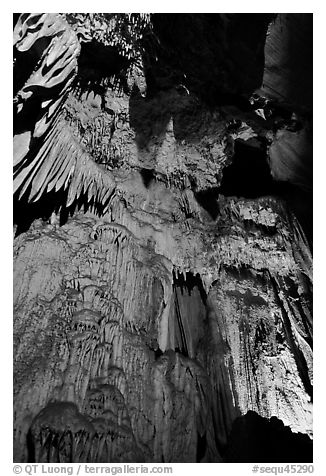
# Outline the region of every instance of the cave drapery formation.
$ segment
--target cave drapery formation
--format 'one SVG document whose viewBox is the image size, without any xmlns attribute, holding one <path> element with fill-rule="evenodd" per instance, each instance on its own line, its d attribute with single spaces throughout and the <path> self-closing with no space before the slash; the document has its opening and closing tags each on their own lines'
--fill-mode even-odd
<svg viewBox="0 0 326 476">
<path fill-rule="evenodd" d="M 312 173 L 312 101 L 311 70 L 312 16 L 308 14 L 14 14 L 14 459 L 18 462 L 172 462 L 311 461 L 312 455 Z"/>
</svg>

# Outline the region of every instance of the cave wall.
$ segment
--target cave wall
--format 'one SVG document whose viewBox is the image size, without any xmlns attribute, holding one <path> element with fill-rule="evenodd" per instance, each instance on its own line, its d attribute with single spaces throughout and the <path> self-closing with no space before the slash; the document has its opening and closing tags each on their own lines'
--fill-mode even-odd
<svg viewBox="0 0 326 476">
<path fill-rule="evenodd" d="M 283 15 L 205 14 L 155 15 L 135 14 L 23 14 L 16 18 L 14 33 L 14 118 L 14 460 L 20 462 L 216 462 L 241 460 L 241 435 L 261 432 L 261 424 L 272 436 L 276 420 L 283 426 L 279 433 L 293 442 L 298 435 L 309 460 L 312 434 L 312 301 L 311 210 L 307 203 L 312 184 L 306 172 L 311 166 L 311 109 L 299 110 L 292 96 L 283 101 L 260 90 L 265 77 L 272 83 L 270 64 L 274 61 L 280 87 L 289 79 L 277 57 L 278 25 Z M 295 43 L 297 17 L 289 15 L 289 34 Z M 282 452 L 276 444 L 275 461 Z"/>
</svg>

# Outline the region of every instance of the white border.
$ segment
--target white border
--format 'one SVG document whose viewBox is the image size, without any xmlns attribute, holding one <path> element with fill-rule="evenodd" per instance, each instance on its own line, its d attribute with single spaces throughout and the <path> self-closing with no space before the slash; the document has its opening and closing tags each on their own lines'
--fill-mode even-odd
<svg viewBox="0 0 326 476">
<path fill-rule="evenodd" d="M 1 282 L 1 300 L 4 304 L 1 319 L 1 394 L 2 425 L 0 449 L 1 453 L 1 462 L 5 463 L 2 473 L 6 475 L 12 474 L 12 296 L 13 292 L 12 279 L 12 55 L 12 13 L 25 10 L 27 6 L 33 11 L 50 11 L 71 12 L 89 11 L 91 6 L 93 12 L 109 11 L 114 12 L 149 12 L 153 13 L 186 12 L 203 12 L 208 13 L 219 12 L 242 13 L 263 12 L 314 12 L 314 263 L 315 267 L 314 278 L 314 318 L 315 322 L 314 333 L 315 348 L 314 353 L 315 366 L 314 445 L 314 454 L 315 474 L 324 474 L 325 464 L 325 424 L 326 374 L 325 344 L 326 335 L 325 322 L 326 270 L 325 247 L 326 169 L 325 145 L 326 123 L 325 105 L 326 87 L 325 60 L 326 30 L 325 2 L 283 1 L 276 0 L 272 2 L 224 1 L 215 2 L 203 0 L 199 2 L 175 1 L 156 2 L 152 1 L 140 1 L 134 2 L 122 0 L 118 2 L 76 2 L 57 1 L 52 4 L 36 1 L 26 3 L 22 1 L 6 2 L 2 10 L 0 31 L 1 37 L 1 133 L 2 131 L 0 200 L 1 206 L 1 258 L 2 270 L 0 274 Z M 205 472 L 210 473 L 218 471 L 222 474 L 232 474 L 235 470 L 241 474 L 251 474 L 251 465 L 214 464 L 205 466 Z M 185 471 L 202 471 L 201 465 L 176 465 L 175 475 Z"/>
</svg>

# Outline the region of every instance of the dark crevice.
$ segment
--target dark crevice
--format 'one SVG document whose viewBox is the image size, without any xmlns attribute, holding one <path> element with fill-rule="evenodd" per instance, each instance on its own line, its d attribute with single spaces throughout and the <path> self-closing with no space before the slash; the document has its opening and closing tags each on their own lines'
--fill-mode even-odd
<svg viewBox="0 0 326 476">
<path fill-rule="evenodd" d="M 219 213 L 218 199 L 220 191 L 220 187 L 213 187 L 208 189 L 199 191 L 200 192 L 194 192 L 195 197 L 201 207 L 205 209 L 213 220 L 215 220 Z"/>
<path fill-rule="evenodd" d="M 28 455 L 27 458 L 27 462 L 30 463 L 34 463 L 35 461 L 35 446 L 33 437 L 30 428 L 29 430 L 26 437 L 27 451 Z"/>
<path fill-rule="evenodd" d="M 26 198 L 18 199 L 18 194 L 14 195 L 13 212 L 13 223 L 17 226 L 15 236 L 16 237 L 29 230 L 34 221 L 41 219 L 45 225 L 49 224 L 51 217 L 53 214 L 57 215 L 57 225 L 62 226 L 66 224 L 69 218 L 73 216 L 78 210 L 83 209 L 83 212 L 91 211 L 95 205 L 97 215 L 102 217 L 104 206 L 106 206 L 99 203 L 94 203 L 93 198 L 89 203 L 87 195 L 83 194 L 68 207 L 64 206 L 67 200 L 68 190 L 62 190 L 56 191 L 52 191 L 42 195 L 42 196 L 37 202 L 28 202 Z M 28 189 L 26 195 L 28 197 Z"/>
<path fill-rule="evenodd" d="M 217 218 L 219 211 L 218 199 L 219 195 L 246 198 L 251 199 L 276 194 L 278 191 L 278 185 L 272 178 L 267 160 L 266 145 L 262 142 L 258 142 L 253 145 L 247 143 L 241 140 L 236 140 L 234 144 L 234 153 L 231 164 L 224 168 L 222 180 L 219 187 L 212 187 L 208 189 L 199 191 L 194 190 L 194 195 L 198 202 L 208 213 L 213 220 Z"/>
<path fill-rule="evenodd" d="M 94 40 L 90 42 L 81 44 L 81 51 L 78 60 L 78 72 L 75 81 L 75 85 L 79 88 L 81 92 L 92 90 L 102 96 L 105 92 L 108 85 L 116 89 L 122 89 L 127 91 L 126 75 L 125 74 L 129 65 L 129 61 L 119 53 L 117 48 L 105 45 Z M 109 80 L 115 78 L 112 84 Z"/>
<path fill-rule="evenodd" d="M 163 354 L 162 350 L 158 347 L 156 347 L 158 348 L 154 350 L 155 360 L 158 360 Z"/>
<path fill-rule="evenodd" d="M 22 233 L 27 231 L 35 220 L 41 219 L 45 225 L 49 222 L 51 215 L 54 213 L 58 214 L 60 209 L 61 203 L 64 203 L 67 197 L 67 191 L 60 191 L 56 192 L 52 191 L 43 196 L 37 201 L 33 203 L 29 203 L 26 199 L 22 198 L 19 201 L 17 196 L 14 196 L 13 217 L 14 225 L 17 225 L 16 236 L 18 236 Z"/>
<path fill-rule="evenodd" d="M 139 170 L 144 184 L 146 188 L 150 188 L 149 187 L 153 180 L 155 180 L 155 173 L 154 175 L 155 170 L 153 169 L 149 169 L 143 168 Z"/>
<path fill-rule="evenodd" d="M 198 432 L 197 434 L 197 449 L 196 460 L 197 462 L 201 462 L 205 455 L 207 450 L 207 444 L 206 433 L 205 433 L 201 436 Z"/>
<path fill-rule="evenodd" d="M 223 176 L 221 184 L 219 188 L 219 193 L 225 196 L 235 196 L 247 198 L 256 198 L 261 196 L 273 194 L 275 187 L 267 160 L 266 146 L 262 143 L 257 146 L 248 145 L 245 141 L 240 140 L 236 140 L 234 146 L 234 155 L 231 164 L 223 169 Z"/>
<path fill-rule="evenodd" d="M 220 194 L 227 197 L 233 197 L 253 199 L 268 196 L 272 196 L 284 201 L 289 209 L 293 212 L 301 225 L 312 249 L 313 225 L 311 210 L 312 208 L 312 194 L 289 182 L 275 181 L 271 174 L 267 159 L 266 143 L 262 142 L 253 144 L 240 140 L 236 140 L 234 146 L 234 154 L 231 165 L 224 167 L 222 180 L 219 187 L 214 187 L 196 192 L 196 183 L 192 184 L 194 195 L 201 207 L 205 209 L 214 221 L 219 214 L 219 210 L 218 199 Z M 272 234 L 274 230 L 266 230 L 268 234 Z"/>
<path fill-rule="evenodd" d="M 180 350 L 177 346 L 175 349 L 176 352 L 182 353 L 185 357 L 189 357 L 189 351 L 188 349 L 187 340 L 184 327 L 182 317 L 179 303 L 177 294 L 176 292 L 174 298 L 175 308 L 175 312 L 177 320 L 177 323 L 181 338 L 181 348 Z"/>
<path fill-rule="evenodd" d="M 274 180 L 271 174 L 269 165 L 267 161 L 266 143 L 261 142 L 259 147 L 253 145 L 247 142 L 235 140 L 234 155 L 231 164 L 224 169 L 221 184 L 219 188 L 211 189 L 215 194 L 211 193 L 212 197 L 216 200 L 219 193 L 225 196 L 232 196 L 251 199 L 267 196 L 273 196 L 284 201 L 289 209 L 293 212 L 300 223 L 311 245 L 312 243 L 312 194 L 304 190 L 298 186 L 289 182 Z M 215 214 L 219 213 L 215 203 Z M 209 210 L 206 204 L 207 211 Z"/>
</svg>

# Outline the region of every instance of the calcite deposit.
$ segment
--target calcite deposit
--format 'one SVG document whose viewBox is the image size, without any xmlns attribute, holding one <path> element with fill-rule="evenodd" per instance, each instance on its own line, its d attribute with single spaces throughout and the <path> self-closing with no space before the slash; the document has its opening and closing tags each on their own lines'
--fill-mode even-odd
<svg viewBox="0 0 326 476">
<path fill-rule="evenodd" d="M 312 237 L 311 224 L 312 184 L 311 25 L 311 14 L 19 14 L 14 19 L 14 461 L 63 463 L 276 461 L 307 462 L 312 460 Z M 293 45 L 306 45 L 302 56 Z"/>
</svg>

